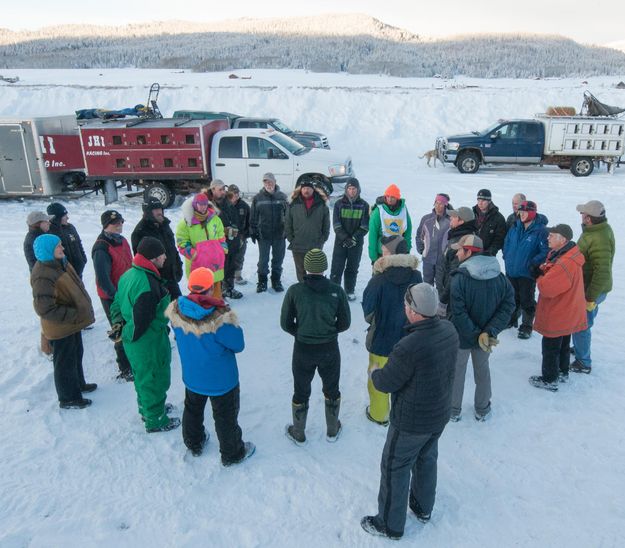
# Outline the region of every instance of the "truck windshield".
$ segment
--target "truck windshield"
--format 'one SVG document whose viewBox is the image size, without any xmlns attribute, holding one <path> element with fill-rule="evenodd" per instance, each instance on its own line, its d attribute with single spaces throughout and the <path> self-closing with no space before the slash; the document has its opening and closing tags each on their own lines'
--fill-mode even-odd
<svg viewBox="0 0 625 548">
<path fill-rule="evenodd" d="M 269 138 L 279 144 L 285 148 L 291 153 L 295 155 L 299 155 L 304 153 L 308 149 L 296 141 L 287 136 L 280 133 L 277 133 L 270 136 Z"/>
<path fill-rule="evenodd" d="M 272 125 L 279 131 L 287 135 L 293 133 L 293 130 L 292 130 L 281 121 L 279 120 L 273 120 Z"/>
<path fill-rule="evenodd" d="M 501 125 L 501 121 L 490 126 L 486 129 L 482 131 L 478 132 L 472 132 L 479 135 L 488 135 L 490 134 Z"/>
</svg>

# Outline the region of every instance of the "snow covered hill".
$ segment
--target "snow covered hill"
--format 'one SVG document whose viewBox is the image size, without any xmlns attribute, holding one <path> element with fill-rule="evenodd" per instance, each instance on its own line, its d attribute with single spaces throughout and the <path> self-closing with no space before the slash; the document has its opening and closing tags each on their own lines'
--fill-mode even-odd
<svg viewBox="0 0 625 548">
<path fill-rule="evenodd" d="M 577 237 L 581 231 L 575 205 L 594 198 L 604 202 L 617 240 L 613 290 L 601 308 L 593 334 L 593 373 L 575 377 L 556 394 L 535 390 L 526 379 L 540 371 L 540 336 L 521 342 L 511 330 L 503 333 L 491 360 L 493 417 L 484 424 L 471 419 L 473 382 L 468 372 L 462 421 L 447 427 L 440 441 L 438 493 L 431 524 L 422 525 L 409 515 L 404 544 L 437 547 L 621 547 L 625 522 L 625 415 L 621 312 L 625 307 L 622 210 L 625 206 L 625 168 L 618 168 L 612 177 L 603 170 L 583 179 L 556 168 L 487 167 L 474 176 L 460 175 L 453 166 L 429 168 L 417 157 L 433 146 L 435 136 L 482 128 L 502 117 L 528 117 L 553 105 L 580 106 L 585 88 L 608 104 L 625 106 L 625 93 L 611 86 L 625 75 L 588 80 L 544 80 L 408 79 L 283 71 L 243 71 L 252 80 L 229 80 L 226 73 L 203 74 L 109 69 L 81 71 L 14 70 L 20 83 L 0 86 L 0 118 L 62 114 L 89 107 L 119 108 L 145 101 L 150 82 L 162 83 L 160 107 L 165 114 L 179 108 L 222 110 L 252 115 L 277 115 L 293 127 L 326 132 L 333 148 L 350 153 L 366 199 L 372 202 L 391 182 L 399 185 L 415 223 L 430 210 L 436 192 L 449 192 L 454 206 L 473 205 L 478 189 L 490 188 L 495 202 L 507 215 L 513 193 L 525 192 L 552 223 L 569 223 Z M 205 422 L 211 437 L 206 454 L 197 459 L 186 459 L 180 430 L 147 436 L 137 413 L 133 386 L 115 382 L 114 350 L 106 337 L 107 321 L 96 298 L 91 260 L 84 280 L 95 301 L 96 327 L 84 333 L 87 380 L 99 383 L 92 407 L 82 411 L 60 411 L 55 396 L 51 365 L 38 351 L 39 333 L 22 248 L 27 212 L 46 208 L 47 200 L 0 201 L 3 290 L 0 384 L 0 493 L 0 544 L 1 548 L 68 546 L 362 547 L 382 545 L 360 529 L 359 518 L 376 510 L 380 458 L 386 430 L 367 421 L 365 325 L 358 302 L 351 304 L 353 326 L 339 338 L 342 354 L 343 437 L 333 446 L 325 442 L 322 393 L 318 379 L 313 383 L 307 448 L 294 447 L 282 434 L 290 419 L 292 338 L 279 329 L 280 294 L 255 294 L 253 284 L 243 287 L 244 298 L 233 303 L 245 331 L 247 347 L 238 359 L 241 379 L 241 424 L 245 438 L 257 444 L 257 453 L 240 467 L 221 468 L 210 411 Z M 89 251 L 98 233 L 103 198 L 95 196 L 64 202 Z M 123 197 L 116 206 L 125 217 L 127 237 L 141 215 L 140 199 Z M 169 400 L 182 415 L 184 391 L 175 349 Z M 249 246 L 243 275 L 254 282 L 257 247 Z M 356 293 L 362 294 L 370 273 L 369 261 L 363 257 Z M 296 282 L 292 258 L 285 258 L 285 285 Z M 167 212 L 174 223 L 182 217 L 178 208 Z"/>
</svg>

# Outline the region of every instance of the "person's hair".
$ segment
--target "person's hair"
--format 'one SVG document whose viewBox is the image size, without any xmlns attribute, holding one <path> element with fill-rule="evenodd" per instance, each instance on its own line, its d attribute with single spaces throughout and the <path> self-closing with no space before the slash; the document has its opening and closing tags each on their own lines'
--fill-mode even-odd
<svg viewBox="0 0 625 548">
<path fill-rule="evenodd" d="M 590 215 L 586 215 L 588 216 L 590 220 L 592 225 L 596 225 L 607 221 L 606 217 L 595 217 Z"/>
</svg>

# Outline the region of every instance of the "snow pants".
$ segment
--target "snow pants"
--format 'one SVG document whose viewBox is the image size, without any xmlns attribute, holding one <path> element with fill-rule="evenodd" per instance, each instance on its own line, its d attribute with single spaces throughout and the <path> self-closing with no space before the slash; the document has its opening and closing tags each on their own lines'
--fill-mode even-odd
<svg viewBox="0 0 625 548">
<path fill-rule="evenodd" d="M 570 352 L 570 344 L 571 335 L 552 338 L 543 336 L 542 341 L 542 376 L 544 381 L 549 382 L 556 382 L 558 379 L 559 371 L 567 376 L 569 372 Z"/>
<path fill-rule="evenodd" d="M 340 353 L 337 340 L 319 344 L 306 344 L 296 340 L 294 344 L 292 363 L 292 369 L 294 381 L 294 394 L 292 400 L 294 404 L 308 404 L 311 392 L 311 384 L 317 369 L 322 381 L 322 389 L 326 399 L 333 400 L 340 398 L 339 384 L 340 374 Z"/>
<path fill-rule="evenodd" d="M 369 396 L 369 414 L 376 422 L 385 422 L 389 420 L 390 406 L 390 394 L 377 391 L 369 377 L 367 385 Z M 388 360 L 388 357 L 380 356 L 369 352 L 369 364 L 368 371 L 375 367 L 382 369 L 386 364 Z"/>
<path fill-rule="evenodd" d="M 54 380 L 56 390 L 59 402 L 66 402 L 82 399 L 81 389 L 86 385 L 82 366 L 83 352 L 82 334 L 80 331 L 64 338 L 50 341 L 53 352 Z"/>
<path fill-rule="evenodd" d="M 356 284 L 359 267 L 363 249 L 363 241 L 361 237 L 354 247 L 348 248 L 343 247 L 341 243 L 335 240 L 332 257 L 330 280 L 340 286 L 343 278 L 344 281 L 344 287 L 347 294 L 354 293 Z"/>
<path fill-rule="evenodd" d="M 438 440 L 442 433 L 415 434 L 401 431 L 390 424 L 381 462 L 381 474 L 378 498 L 378 513 L 375 519 L 383 524 L 390 533 L 402 536 L 404 531 L 409 496 L 415 499 L 425 514 L 431 513 L 435 500 L 437 477 Z"/>
</svg>

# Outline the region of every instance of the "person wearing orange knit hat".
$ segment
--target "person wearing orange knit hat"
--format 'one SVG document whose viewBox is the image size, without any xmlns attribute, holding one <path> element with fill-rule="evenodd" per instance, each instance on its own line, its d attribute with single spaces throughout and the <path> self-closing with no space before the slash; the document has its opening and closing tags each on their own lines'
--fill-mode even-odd
<svg viewBox="0 0 625 548">
<path fill-rule="evenodd" d="M 382 238 L 398 235 L 404 238 L 408 247 L 408 252 L 410 252 L 412 227 L 411 220 L 404 199 L 402 199 L 400 190 L 395 184 L 391 184 L 386 189 L 383 196 L 377 198 L 370 215 L 369 230 L 369 247 L 368 245 L 369 256 L 372 263 L 382 256 Z"/>
</svg>

